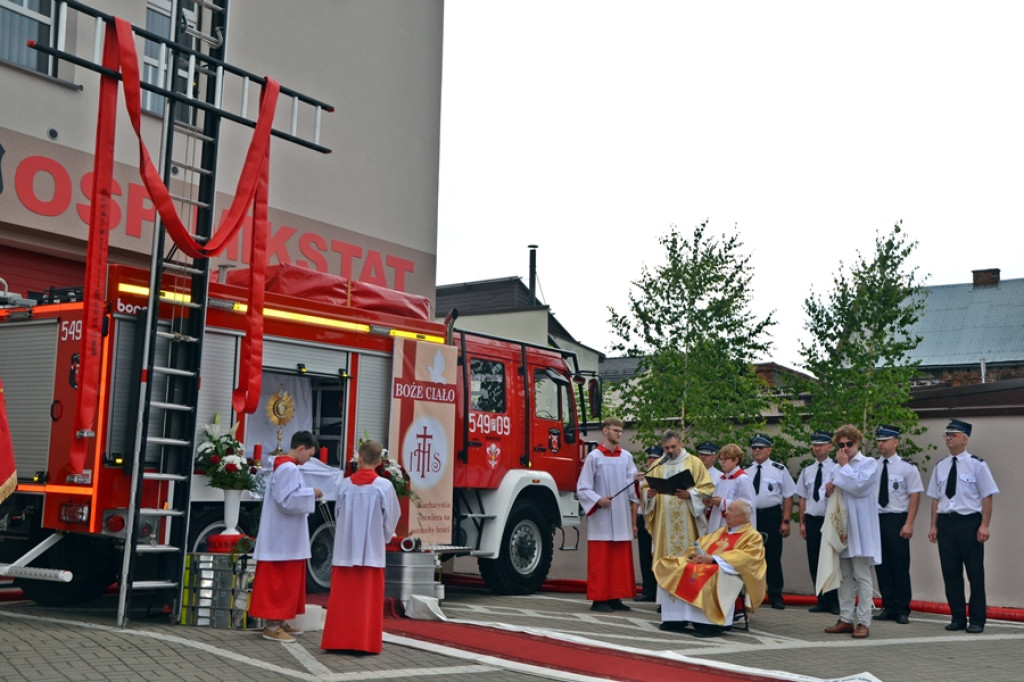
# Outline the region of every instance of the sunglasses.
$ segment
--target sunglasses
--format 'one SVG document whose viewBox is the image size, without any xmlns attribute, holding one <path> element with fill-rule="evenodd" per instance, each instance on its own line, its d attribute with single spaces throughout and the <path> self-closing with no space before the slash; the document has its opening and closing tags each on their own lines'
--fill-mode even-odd
<svg viewBox="0 0 1024 682">
<path fill-rule="evenodd" d="M 856 444 L 855 442 L 847 441 L 841 441 L 837 443 L 838 447 L 843 448 L 848 448 L 852 447 Z"/>
<path fill-rule="evenodd" d="M 752 446 L 751 450 L 761 450 L 766 449 L 767 446 Z"/>
</svg>

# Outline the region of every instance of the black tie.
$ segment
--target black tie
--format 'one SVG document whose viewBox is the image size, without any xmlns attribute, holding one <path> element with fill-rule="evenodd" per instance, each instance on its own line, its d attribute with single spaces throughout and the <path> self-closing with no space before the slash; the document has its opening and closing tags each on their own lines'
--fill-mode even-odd
<svg viewBox="0 0 1024 682">
<path fill-rule="evenodd" d="M 889 492 L 888 488 L 889 484 L 888 469 L 888 458 L 883 458 L 883 470 L 881 475 L 878 499 L 879 506 L 883 508 L 887 506 L 889 501 Z"/>
<path fill-rule="evenodd" d="M 945 493 L 946 497 L 952 499 L 956 493 L 957 469 L 957 458 L 953 457 L 947 481 Z"/>
<path fill-rule="evenodd" d="M 822 472 L 823 462 L 819 462 L 818 468 L 816 474 L 814 482 L 813 499 L 815 501 L 819 501 L 820 499 L 819 489 L 822 483 Z"/>
<path fill-rule="evenodd" d="M 759 493 L 760 485 L 761 469 L 762 465 L 758 463 L 757 467 L 757 471 L 754 477 L 753 482 L 753 486 L 755 491 L 755 495 Z"/>
</svg>

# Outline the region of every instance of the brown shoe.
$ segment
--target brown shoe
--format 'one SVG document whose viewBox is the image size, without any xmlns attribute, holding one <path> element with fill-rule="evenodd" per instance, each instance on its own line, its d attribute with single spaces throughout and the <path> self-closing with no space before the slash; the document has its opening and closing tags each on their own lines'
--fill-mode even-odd
<svg viewBox="0 0 1024 682">
<path fill-rule="evenodd" d="M 854 627 L 852 623 L 848 623 L 840 619 L 836 624 L 824 629 L 825 633 L 835 634 L 854 633 Z"/>
<path fill-rule="evenodd" d="M 852 637 L 855 638 L 867 638 L 869 635 L 869 628 L 862 624 L 858 624 L 853 632 Z"/>
</svg>

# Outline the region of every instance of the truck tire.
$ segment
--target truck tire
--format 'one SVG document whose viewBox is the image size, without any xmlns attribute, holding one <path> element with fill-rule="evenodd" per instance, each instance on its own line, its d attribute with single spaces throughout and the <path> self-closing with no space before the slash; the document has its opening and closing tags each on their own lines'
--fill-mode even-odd
<svg viewBox="0 0 1024 682">
<path fill-rule="evenodd" d="M 53 607 L 65 607 L 97 599 L 105 593 L 107 588 L 117 580 L 120 567 L 120 554 L 111 543 L 75 535 L 68 535 L 39 558 L 32 566 L 72 570 L 73 580 L 68 583 L 23 579 L 15 579 L 14 584 L 22 590 L 24 596 L 42 606 Z"/>
<path fill-rule="evenodd" d="M 478 564 L 483 580 L 494 593 L 513 595 L 531 594 L 540 588 L 547 577 L 553 557 L 553 529 L 535 503 L 527 501 L 515 504 L 509 517 L 503 535 L 498 559 L 479 559 Z"/>
<path fill-rule="evenodd" d="M 335 532 L 334 527 L 311 515 L 311 523 L 314 519 L 320 523 L 311 531 L 310 540 L 311 557 L 307 561 L 307 592 L 326 592 L 330 590 L 330 581 L 333 568 L 332 563 Z"/>
</svg>

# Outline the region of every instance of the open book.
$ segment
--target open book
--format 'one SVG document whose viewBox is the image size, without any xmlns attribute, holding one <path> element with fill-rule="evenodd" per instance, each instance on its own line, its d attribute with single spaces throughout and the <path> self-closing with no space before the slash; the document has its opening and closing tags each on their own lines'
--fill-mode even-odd
<svg viewBox="0 0 1024 682">
<path fill-rule="evenodd" d="M 674 495 L 678 489 L 687 490 L 694 487 L 695 482 L 691 473 L 689 470 L 684 470 L 668 478 L 660 478 L 648 475 L 644 477 L 650 488 L 654 489 L 660 494 Z"/>
</svg>

